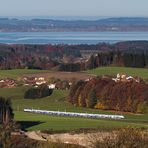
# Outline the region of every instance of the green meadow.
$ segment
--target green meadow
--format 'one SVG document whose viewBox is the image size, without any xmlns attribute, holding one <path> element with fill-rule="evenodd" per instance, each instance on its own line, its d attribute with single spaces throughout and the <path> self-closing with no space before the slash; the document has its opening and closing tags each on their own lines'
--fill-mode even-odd
<svg viewBox="0 0 148 148">
<path fill-rule="evenodd" d="M 134 76 L 138 76 L 145 79 L 148 79 L 148 69 L 146 68 L 136 68 L 120 67 L 101 67 L 99 68 L 98 68 L 86 71 L 87 73 L 92 74 L 97 76 L 108 75 L 116 76 L 117 73 L 124 73 L 128 75 Z M 47 73 L 51 74 L 51 71 L 47 70 L 40 70 L 24 69 L 15 69 L 13 70 L 0 70 L 0 78 L 5 78 L 7 77 L 17 79 L 24 75 L 31 74 L 37 74 L 44 73 L 49 74 Z M 55 71 L 52 71 L 52 75 L 54 72 Z M 55 73 L 57 73 L 56 71 Z"/>
<path fill-rule="evenodd" d="M 124 73 L 131 76 L 138 76 L 145 79 L 148 79 L 148 69 L 146 68 L 136 68 L 120 67 L 102 67 L 98 68 L 86 71 L 89 73 L 97 76 L 108 75 L 116 76 L 118 72 L 119 73 Z"/>
<path fill-rule="evenodd" d="M 13 99 L 12 100 L 12 105 L 14 110 L 15 116 L 15 120 L 20 122 L 26 130 L 52 130 L 56 131 L 63 130 L 74 130 L 82 128 L 87 128 L 108 129 L 112 129 L 130 126 L 131 127 L 135 127 L 148 128 L 148 114 L 143 115 L 125 114 L 124 113 L 125 119 L 123 120 L 118 120 L 96 119 L 90 119 L 74 117 L 62 117 L 43 115 L 39 114 L 29 113 L 23 112 L 23 109 L 26 108 L 43 109 L 48 110 L 77 112 L 93 113 L 108 114 L 122 114 L 108 111 L 104 111 L 100 110 L 77 107 L 75 107 L 68 103 L 67 99 L 68 95 L 68 91 L 64 90 L 55 90 L 51 96 L 45 98 L 39 99 L 25 99 L 23 98 L 25 90 L 28 88 L 24 87 L 19 87 L 17 88 L 8 88 L 10 89 L 4 88 L 0 89 L 0 96 Z"/>
<path fill-rule="evenodd" d="M 37 114 L 27 113 L 23 112 L 23 108 L 28 108 L 41 109 L 48 110 L 78 112 L 90 113 L 109 114 L 123 114 L 118 112 L 119 113 L 109 111 L 105 111 L 101 110 L 76 107 L 68 103 L 68 91 L 64 90 L 54 90 L 53 94 L 50 96 L 45 98 L 39 99 L 24 99 L 24 92 L 28 89 L 25 87 L 19 87 L 15 88 L 1 88 L 0 91 L 0 96 L 11 99 L 15 115 L 15 120 L 20 122 L 26 130 L 71 130 L 83 128 L 92 128 L 107 129 L 111 129 L 130 126 L 133 127 L 137 127 L 148 128 L 148 114 L 140 115 L 128 114 L 124 114 L 125 118 L 126 119 L 120 120 L 93 119 L 65 117 L 50 116 Z M 102 68 L 98 68 L 91 70 L 87 71 L 87 73 L 100 76 L 101 75 L 110 75 L 114 76 L 118 73 L 125 73 L 132 76 L 139 76 L 145 79 L 148 79 L 148 69 L 136 68 L 114 67 L 100 67 Z M 46 73 L 47 75 L 51 71 L 41 70 L 15 69 L 17 70 L 0 70 L 0 78 L 8 77 L 10 78 L 19 79 L 22 75 L 31 74 Z"/>
<path fill-rule="evenodd" d="M 25 69 L 14 69 L 12 70 L 0 70 L 0 78 L 8 78 L 6 77 L 11 78 L 18 79 L 19 78 L 23 75 L 28 74 L 32 74 L 43 73 L 50 72 L 46 70 L 39 70 Z"/>
<path fill-rule="evenodd" d="M 123 121 L 110 120 L 96 119 L 77 118 L 71 117 L 61 117 L 44 115 L 29 113 L 20 112 L 16 111 L 15 114 L 15 120 L 20 121 L 26 123 L 28 123 L 28 127 L 27 124 L 25 125 L 27 130 L 51 130 L 56 131 L 63 130 L 61 131 L 75 130 L 87 128 L 91 128 L 102 129 L 113 129 L 125 127 L 129 127 L 148 128 L 148 126 L 147 124 L 138 122 L 138 123 Z"/>
</svg>

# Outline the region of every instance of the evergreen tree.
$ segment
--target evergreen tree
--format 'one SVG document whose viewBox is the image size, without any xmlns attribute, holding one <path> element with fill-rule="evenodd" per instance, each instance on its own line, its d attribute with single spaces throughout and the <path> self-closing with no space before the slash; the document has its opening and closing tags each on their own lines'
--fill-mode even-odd
<svg viewBox="0 0 148 148">
<path fill-rule="evenodd" d="M 86 69 L 94 69 L 95 67 L 95 59 L 94 55 L 91 55 L 91 56 L 87 62 L 86 65 Z"/>
<path fill-rule="evenodd" d="M 97 98 L 95 89 L 93 89 L 89 92 L 87 106 L 90 108 L 94 108 L 94 107 L 97 103 Z"/>
</svg>

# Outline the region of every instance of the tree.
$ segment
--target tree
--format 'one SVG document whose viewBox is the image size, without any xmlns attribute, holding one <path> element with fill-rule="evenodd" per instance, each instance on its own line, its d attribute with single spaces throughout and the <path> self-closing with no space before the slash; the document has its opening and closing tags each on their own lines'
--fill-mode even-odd
<svg viewBox="0 0 148 148">
<path fill-rule="evenodd" d="M 97 103 L 97 98 L 95 89 L 93 89 L 89 92 L 88 97 L 87 106 L 91 108 L 95 108 L 94 107 Z"/>
<path fill-rule="evenodd" d="M 32 88 L 29 89 L 25 92 L 24 97 L 26 99 L 33 99 L 46 97 L 51 95 L 53 91 L 52 89 L 49 89 L 47 85 L 42 85 L 37 88 L 32 87 Z"/>
<path fill-rule="evenodd" d="M 131 98 L 131 96 L 129 96 L 127 100 L 127 104 L 126 109 L 127 107 L 126 111 L 131 111 L 132 102 L 133 102 Z"/>
<path fill-rule="evenodd" d="M 137 107 L 137 112 L 140 113 L 148 113 L 148 102 L 144 101 L 146 102 L 139 103 Z"/>
<path fill-rule="evenodd" d="M 12 143 L 11 142 L 11 133 L 17 128 L 15 122 L 10 122 L 6 124 L 2 124 L 0 128 L 0 148 L 10 148 Z"/>
<path fill-rule="evenodd" d="M 86 64 L 86 69 L 94 69 L 95 67 L 95 59 L 94 55 L 91 55 L 89 59 Z"/>
<path fill-rule="evenodd" d="M 11 101 L 8 99 L 7 99 L 0 97 L 0 123 L 3 124 L 7 124 L 12 121 L 12 120 L 14 116 L 13 111 L 11 105 Z"/>
<path fill-rule="evenodd" d="M 5 148 L 6 148 L 10 147 L 11 131 L 12 133 L 14 123 L 13 120 L 14 115 L 13 112 L 11 105 L 11 101 L 8 99 L 7 99 L 0 97 L 0 125 L 1 123 L 0 130 L 0 147 Z"/>
<path fill-rule="evenodd" d="M 75 104 L 77 102 L 78 98 L 76 98 L 76 92 L 79 88 L 85 84 L 84 81 L 80 80 L 81 81 L 74 82 L 71 87 L 70 90 L 69 97 L 68 98 L 70 103 Z"/>
</svg>

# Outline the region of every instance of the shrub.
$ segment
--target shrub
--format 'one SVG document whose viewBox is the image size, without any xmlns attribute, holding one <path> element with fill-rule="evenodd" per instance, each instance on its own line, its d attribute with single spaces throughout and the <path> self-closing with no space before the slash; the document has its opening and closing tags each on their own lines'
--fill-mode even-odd
<svg viewBox="0 0 148 148">
<path fill-rule="evenodd" d="M 52 89 L 49 89 L 47 85 L 42 85 L 37 88 L 33 88 L 35 87 L 29 89 L 25 92 L 24 97 L 26 99 L 30 99 L 28 98 L 33 99 L 46 97 L 51 95 L 53 91 Z"/>
<path fill-rule="evenodd" d="M 107 136 L 102 136 L 103 135 L 102 133 L 101 138 L 100 139 L 100 135 L 94 135 L 94 136 L 90 138 L 91 146 L 93 148 L 147 148 L 148 144 L 148 133 L 140 129 L 128 128 L 124 128 L 126 129 L 121 129 L 117 132 L 113 132 L 111 133 Z"/>
</svg>

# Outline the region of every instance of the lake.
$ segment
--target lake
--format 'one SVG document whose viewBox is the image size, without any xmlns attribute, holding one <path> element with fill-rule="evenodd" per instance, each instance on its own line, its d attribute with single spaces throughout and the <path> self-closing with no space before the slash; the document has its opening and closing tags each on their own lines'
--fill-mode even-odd
<svg viewBox="0 0 148 148">
<path fill-rule="evenodd" d="M 12 32 L 10 33 L 0 32 L 0 43 L 11 44 L 96 44 L 101 42 L 114 43 L 121 41 L 140 40 L 148 40 L 148 32 Z"/>
</svg>

